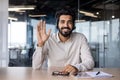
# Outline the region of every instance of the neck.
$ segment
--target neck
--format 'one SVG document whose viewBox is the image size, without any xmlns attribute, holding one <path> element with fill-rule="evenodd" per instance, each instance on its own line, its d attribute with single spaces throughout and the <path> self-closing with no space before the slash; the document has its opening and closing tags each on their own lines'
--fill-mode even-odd
<svg viewBox="0 0 120 80">
<path fill-rule="evenodd" d="M 63 42 L 67 41 L 70 37 L 71 36 L 65 37 L 59 33 L 58 35 L 61 41 Z"/>
</svg>

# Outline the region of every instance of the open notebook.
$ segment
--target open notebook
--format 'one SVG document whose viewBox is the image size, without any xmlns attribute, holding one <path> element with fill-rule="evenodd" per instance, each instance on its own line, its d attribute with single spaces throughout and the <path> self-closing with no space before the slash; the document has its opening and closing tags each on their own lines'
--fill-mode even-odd
<svg viewBox="0 0 120 80">
<path fill-rule="evenodd" d="M 99 72 L 95 71 L 97 72 L 81 72 L 76 75 L 77 78 L 108 78 L 113 76 L 113 75 L 105 72 L 99 71 L 101 72 L 97 75 L 95 75 Z"/>
</svg>

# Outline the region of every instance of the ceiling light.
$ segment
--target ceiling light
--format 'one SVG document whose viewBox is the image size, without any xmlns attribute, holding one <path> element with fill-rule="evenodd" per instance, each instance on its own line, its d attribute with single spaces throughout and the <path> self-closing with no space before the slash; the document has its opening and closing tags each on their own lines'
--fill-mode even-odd
<svg viewBox="0 0 120 80">
<path fill-rule="evenodd" d="M 18 11 L 14 11 L 16 12 L 23 13 L 27 11 L 20 10 Z"/>
<path fill-rule="evenodd" d="M 75 20 L 75 22 L 85 22 L 87 20 Z"/>
<path fill-rule="evenodd" d="M 115 18 L 114 14 L 113 16 L 112 14 L 112 18 Z"/>
<path fill-rule="evenodd" d="M 99 13 L 100 12 L 96 12 L 97 16 Z"/>
<path fill-rule="evenodd" d="M 14 11 L 27 10 L 32 10 L 36 7 L 34 6 L 10 6 L 8 9 L 8 11 Z"/>
<path fill-rule="evenodd" d="M 90 12 L 83 11 L 79 11 L 79 12 L 84 14 L 84 15 L 96 18 L 99 17 Z"/>
<path fill-rule="evenodd" d="M 12 20 L 17 21 L 18 19 L 14 17 L 8 17 L 9 20 Z"/>
<path fill-rule="evenodd" d="M 43 17 L 48 16 L 44 14 L 42 15 L 29 15 L 29 17 Z"/>
</svg>

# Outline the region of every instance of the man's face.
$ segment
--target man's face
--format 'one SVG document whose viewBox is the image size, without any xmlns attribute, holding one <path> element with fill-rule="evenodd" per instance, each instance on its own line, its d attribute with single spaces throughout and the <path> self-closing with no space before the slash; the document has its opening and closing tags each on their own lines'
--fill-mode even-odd
<svg viewBox="0 0 120 80">
<path fill-rule="evenodd" d="M 59 19 L 58 26 L 59 31 L 62 36 L 66 37 L 70 36 L 71 32 L 72 34 L 73 29 L 73 25 L 72 16 L 68 15 L 61 15 Z"/>
</svg>

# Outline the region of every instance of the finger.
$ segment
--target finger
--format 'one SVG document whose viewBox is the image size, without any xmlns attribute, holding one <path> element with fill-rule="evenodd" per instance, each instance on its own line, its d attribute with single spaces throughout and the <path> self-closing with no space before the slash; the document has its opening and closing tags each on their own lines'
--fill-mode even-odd
<svg viewBox="0 0 120 80">
<path fill-rule="evenodd" d="M 41 36 L 40 32 L 37 31 L 37 37 L 38 43 L 41 38 Z"/>
<path fill-rule="evenodd" d="M 46 33 L 46 21 L 43 21 L 43 32 Z"/>
<path fill-rule="evenodd" d="M 70 67 L 66 69 L 65 72 L 72 72 L 73 69 L 74 68 Z"/>
<path fill-rule="evenodd" d="M 71 65 L 69 64 L 65 66 L 65 69 L 69 68 Z"/>
<path fill-rule="evenodd" d="M 40 20 L 40 27 L 42 31 L 43 29 L 43 20 Z"/>
<path fill-rule="evenodd" d="M 39 33 L 40 29 L 40 21 L 37 25 L 37 30 Z"/>
<path fill-rule="evenodd" d="M 50 36 L 51 30 L 52 29 L 49 29 L 47 35 L 48 33 L 48 38 Z"/>
<path fill-rule="evenodd" d="M 75 69 L 71 71 L 71 75 L 77 76 L 76 75 L 78 74 L 78 70 L 77 72 Z"/>
<path fill-rule="evenodd" d="M 67 67 L 66 65 L 62 71 L 63 72 L 65 72 L 67 68 Z"/>
<path fill-rule="evenodd" d="M 41 23 L 38 23 L 37 28 L 37 35 L 38 35 L 40 31 L 40 27 L 39 24 Z"/>
<path fill-rule="evenodd" d="M 66 72 L 70 65 L 69 65 L 65 66 L 65 68 L 63 70 L 63 72 Z"/>
<path fill-rule="evenodd" d="M 40 33 L 41 35 L 44 34 L 43 27 L 43 20 L 40 20 Z"/>
<path fill-rule="evenodd" d="M 38 25 L 38 32 L 41 32 L 42 28 L 42 24 L 41 19 Z"/>
<path fill-rule="evenodd" d="M 37 37 L 40 38 L 41 37 L 40 32 L 37 32 Z"/>
<path fill-rule="evenodd" d="M 67 65 L 67 69 L 64 71 L 72 73 L 77 72 L 76 68 L 71 65 Z"/>
<path fill-rule="evenodd" d="M 41 31 L 41 26 L 40 28 L 41 22 L 39 22 L 37 26 L 37 35 L 38 41 L 41 37 L 40 33 Z"/>
</svg>

